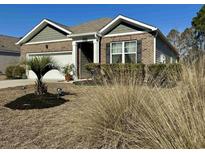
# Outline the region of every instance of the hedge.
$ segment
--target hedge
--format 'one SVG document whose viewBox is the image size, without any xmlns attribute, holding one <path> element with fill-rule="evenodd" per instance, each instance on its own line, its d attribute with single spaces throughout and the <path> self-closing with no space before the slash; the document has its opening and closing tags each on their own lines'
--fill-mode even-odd
<svg viewBox="0 0 205 154">
<path fill-rule="evenodd" d="M 176 82 L 181 80 L 181 74 L 182 68 L 180 64 L 152 64 L 147 66 L 147 81 L 148 85 L 166 86 L 171 86 L 176 84 Z"/>
<path fill-rule="evenodd" d="M 21 66 L 17 65 L 12 65 L 14 66 L 8 66 L 6 69 L 5 74 L 6 72 L 6 77 L 9 79 L 18 79 L 25 78 L 25 68 Z"/>
<path fill-rule="evenodd" d="M 97 64 L 91 63 L 86 65 L 87 70 L 90 72 L 94 80 L 97 82 L 105 81 L 110 82 L 116 81 L 119 82 L 125 82 L 125 83 L 129 82 L 131 81 L 129 80 L 134 78 L 136 80 L 131 80 L 139 83 L 143 83 L 145 75 L 144 64 Z"/>
<path fill-rule="evenodd" d="M 146 80 L 148 85 L 150 85 L 155 86 L 153 85 L 162 86 L 171 86 L 181 79 L 181 69 L 182 69 L 180 64 L 153 64 L 149 65 L 139 64 L 99 64 L 91 63 L 86 65 L 86 69 L 90 72 L 94 81 L 98 82 L 105 81 L 105 80 L 110 82 L 114 80 L 117 81 L 129 82 L 131 80 L 129 79 L 136 81 L 136 83 L 143 83 L 146 75 Z"/>
</svg>

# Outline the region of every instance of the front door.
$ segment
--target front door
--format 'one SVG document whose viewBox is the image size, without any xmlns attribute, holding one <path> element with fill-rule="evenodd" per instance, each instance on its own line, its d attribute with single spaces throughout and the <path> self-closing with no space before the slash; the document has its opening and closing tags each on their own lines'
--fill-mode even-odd
<svg viewBox="0 0 205 154">
<path fill-rule="evenodd" d="M 87 70 L 85 66 L 85 65 L 89 63 L 93 63 L 93 42 L 80 42 L 82 43 L 78 43 L 78 77 L 81 79 L 86 79 L 91 77 L 89 72 Z"/>
</svg>

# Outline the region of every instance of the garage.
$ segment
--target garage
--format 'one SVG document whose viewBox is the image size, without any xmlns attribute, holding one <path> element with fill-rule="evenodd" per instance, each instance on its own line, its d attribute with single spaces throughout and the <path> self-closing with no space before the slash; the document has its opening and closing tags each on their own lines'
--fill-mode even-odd
<svg viewBox="0 0 205 154">
<path fill-rule="evenodd" d="M 54 52 L 38 53 L 31 53 L 27 54 L 27 58 L 30 59 L 36 57 L 46 56 L 50 56 L 60 67 L 63 67 L 69 64 L 70 64 L 74 63 L 72 61 L 72 51 L 66 51 L 64 52 Z M 52 70 L 45 74 L 45 75 L 43 79 L 46 80 L 63 80 L 65 79 L 63 74 L 57 70 Z M 30 70 L 28 72 L 28 78 L 31 79 L 36 79 L 36 76 L 34 72 Z"/>
</svg>

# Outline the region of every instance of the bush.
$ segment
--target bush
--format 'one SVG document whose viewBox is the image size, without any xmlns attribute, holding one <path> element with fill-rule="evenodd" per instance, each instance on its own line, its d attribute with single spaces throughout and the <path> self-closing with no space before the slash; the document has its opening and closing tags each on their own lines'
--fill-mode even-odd
<svg viewBox="0 0 205 154">
<path fill-rule="evenodd" d="M 21 79 L 25 73 L 25 68 L 22 67 L 18 65 L 14 67 L 13 72 L 13 78 L 16 79 Z"/>
<path fill-rule="evenodd" d="M 147 81 L 149 85 L 165 86 L 169 86 L 177 83 L 175 82 L 178 81 L 179 81 L 181 77 L 181 71 L 182 69 L 180 64 L 152 64 L 147 66 L 147 74 L 148 78 Z"/>
<path fill-rule="evenodd" d="M 8 66 L 6 69 L 5 74 L 6 72 L 6 76 L 8 79 L 12 79 L 13 77 L 13 71 L 15 66 Z"/>
<path fill-rule="evenodd" d="M 93 78 L 96 82 L 106 81 L 107 83 L 120 82 L 126 83 L 128 82 L 132 82 L 143 83 L 145 75 L 145 71 L 144 69 L 145 65 L 143 64 L 97 64 L 91 63 L 86 65 L 87 70 L 90 72 Z"/>
<path fill-rule="evenodd" d="M 23 78 L 24 75 L 25 77 L 25 68 L 21 66 L 17 65 L 15 66 L 10 66 L 6 68 L 6 75 L 8 79 L 19 79 Z"/>
</svg>

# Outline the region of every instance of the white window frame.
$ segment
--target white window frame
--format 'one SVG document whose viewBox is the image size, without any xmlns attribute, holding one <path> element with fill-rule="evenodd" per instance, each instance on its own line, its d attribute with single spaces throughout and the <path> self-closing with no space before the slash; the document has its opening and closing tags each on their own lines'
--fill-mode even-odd
<svg viewBox="0 0 205 154">
<path fill-rule="evenodd" d="M 166 61 L 167 59 L 165 55 L 163 54 L 161 54 L 160 57 L 160 63 L 164 64 L 168 63 Z"/>
<path fill-rule="evenodd" d="M 125 41 L 111 42 L 110 45 L 110 62 L 112 65 L 112 55 L 122 55 L 122 63 L 125 64 L 125 55 L 131 54 L 135 54 L 136 56 L 135 63 L 137 63 L 137 40 L 132 40 L 134 41 L 130 40 L 132 41 Z M 135 42 L 136 44 L 136 52 L 130 52 L 126 53 L 125 50 L 125 43 L 127 43 L 128 42 Z M 115 43 L 121 43 L 122 45 L 122 53 L 112 53 L 112 44 L 114 44 Z"/>
<path fill-rule="evenodd" d="M 171 56 L 170 58 L 170 62 L 172 65 L 173 61 L 173 58 Z"/>
</svg>

